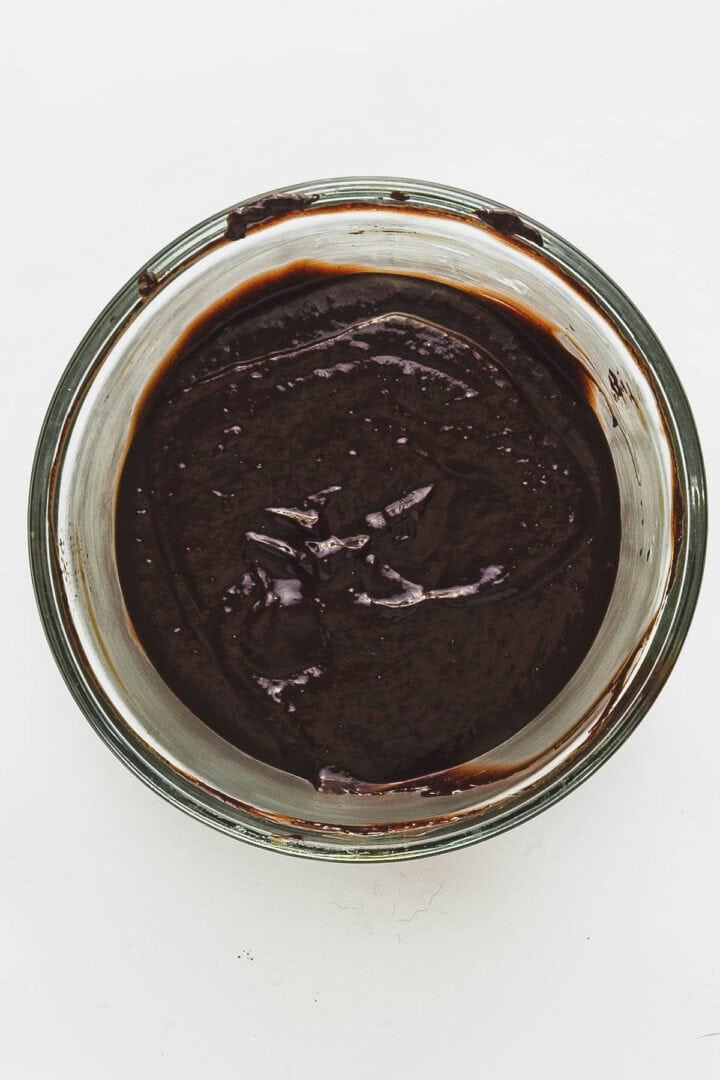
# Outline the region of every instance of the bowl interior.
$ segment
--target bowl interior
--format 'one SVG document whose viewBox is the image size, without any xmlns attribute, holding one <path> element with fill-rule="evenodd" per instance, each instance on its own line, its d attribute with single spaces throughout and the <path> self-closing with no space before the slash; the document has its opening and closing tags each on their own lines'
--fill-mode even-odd
<svg viewBox="0 0 720 1080">
<path fill-rule="evenodd" d="M 448 828 L 470 817 L 499 814 L 588 745 L 612 722 L 632 688 L 636 669 L 650 643 L 670 575 L 673 556 L 673 460 L 655 379 L 616 323 L 539 248 L 516 241 L 471 220 L 404 207 L 318 206 L 251 231 L 244 239 L 218 244 L 188 265 L 144 302 L 87 376 L 74 414 L 66 429 L 54 511 L 64 608 L 80 652 L 113 722 L 129 731 L 161 769 L 182 778 L 215 804 L 226 821 L 252 819 L 263 835 L 322 833 L 324 844 L 342 844 L 361 832 L 364 845 L 384 844 L 388 834 Z M 428 799 L 421 786 L 379 794 L 318 792 L 310 783 L 253 760 L 210 730 L 173 695 L 148 661 L 129 624 L 117 576 L 114 551 L 114 499 L 134 414 L 147 386 L 182 333 L 194 319 L 244 283 L 281 267 L 310 260 L 326 264 L 424 275 L 484 293 L 541 318 L 585 369 L 591 402 L 606 435 L 614 460 L 621 494 L 622 544 L 616 584 L 604 622 L 587 657 L 562 691 L 525 729 L 466 767 L 474 782 Z"/>
</svg>

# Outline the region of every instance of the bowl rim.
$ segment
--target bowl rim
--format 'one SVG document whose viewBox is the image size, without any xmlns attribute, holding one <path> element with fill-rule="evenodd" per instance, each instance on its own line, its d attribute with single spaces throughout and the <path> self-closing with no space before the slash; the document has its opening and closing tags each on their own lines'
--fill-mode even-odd
<svg viewBox="0 0 720 1080">
<path fill-rule="evenodd" d="M 55 390 L 42 425 L 32 469 L 28 507 L 28 532 L 30 567 L 36 599 L 47 640 L 69 690 L 93 729 L 133 773 L 175 806 L 220 830 L 258 846 L 301 856 L 330 860 L 371 861 L 419 857 L 459 848 L 500 833 L 551 806 L 590 776 L 616 751 L 644 717 L 670 674 L 687 634 L 695 608 L 704 568 L 707 530 L 706 481 L 699 438 L 687 397 L 665 350 L 646 320 L 616 283 L 580 251 L 545 226 L 503 204 L 458 188 L 405 178 L 373 176 L 329 178 L 277 188 L 228 207 L 187 230 L 143 264 L 100 313 L 73 354 Z M 85 664 L 63 598 L 62 575 L 54 528 L 55 500 L 66 440 L 84 391 L 107 351 L 143 307 L 137 281 L 175 276 L 224 240 L 230 213 L 282 196 L 317 199 L 317 209 L 348 204 L 435 210 L 477 220 L 478 211 L 513 215 L 514 234 L 538 237 L 546 257 L 585 291 L 633 345 L 652 375 L 666 427 L 675 470 L 676 543 L 671 577 L 650 645 L 635 675 L 635 691 L 601 737 L 566 761 L 535 788 L 490 817 L 471 817 L 448 823 L 422 837 L 394 831 L 370 844 L 363 835 L 343 834 L 343 845 L 328 842 L 318 832 L 272 824 L 266 819 L 224 804 L 213 791 L 204 791 L 194 780 L 173 770 L 117 719 Z"/>
</svg>

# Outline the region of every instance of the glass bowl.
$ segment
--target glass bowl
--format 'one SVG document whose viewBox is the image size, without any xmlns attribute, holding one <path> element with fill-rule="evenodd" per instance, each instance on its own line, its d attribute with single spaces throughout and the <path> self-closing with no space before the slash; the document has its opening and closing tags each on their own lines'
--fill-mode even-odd
<svg viewBox="0 0 720 1080">
<path fill-rule="evenodd" d="M 610 756 L 642 718 L 669 674 L 687 631 L 701 579 L 706 531 L 706 502 L 701 452 L 689 406 L 674 370 L 652 330 L 621 290 L 586 257 L 547 228 L 483 197 L 430 183 L 388 178 L 346 178 L 302 184 L 244 202 L 199 224 L 151 259 L 121 290 L 92 325 L 58 384 L 40 436 L 31 484 L 29 518 L 31 564 L 38 604 L 52 650 L 74 697 L 95 729 L 131 770 L 176 806 L 231 835 L 277 851 L 327 859 L 368 860 L 416 857 L 460 847 L 514 826 L 567 794 Z M 246 282 L 292 264 L 306 261 L 422 275 L 481 292 L 541 320 L 575 356 L 585 372 L 586 392 L 609 442 L 621 491 L 622 539 L 617 580 L 603 624 L 587 656 L 561 692 L 530 724 L 500 746 L 457 768 L 395 785 L 349 785 L 329 777 L 320 787 L 260 762 L 223 740 L 177 700 L 149 662 L 129 623 L 118 580 L 114 547 L 114 508 L 118 479 L 138 403 L 174 345 L 195 319 Z"/>
</svg>

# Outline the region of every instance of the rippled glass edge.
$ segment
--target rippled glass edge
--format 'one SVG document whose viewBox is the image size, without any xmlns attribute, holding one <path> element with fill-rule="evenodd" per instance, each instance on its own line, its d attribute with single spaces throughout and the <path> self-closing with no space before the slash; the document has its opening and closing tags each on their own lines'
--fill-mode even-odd
<svg viewBox="0 0 720 1080">
<path fill-rule="evenodd" d="M 677 546 L 671 582 L 650 645 L 634 678 L 634 693 L 590 748 L 568 761 L 534 790 L 488 814 L 425 829 L 419 834 L 399 831 L 365 837 L 344 834 L 326 842 L 315 831 L 264 821 L 199 789 L 193 782 L 170 769 L 124 727 L 105 702 L 77 646 L 64 606 L 59 563 L 53 540 L 55 479 L 62 467 L 64 448 L 63 435 L 78 402 L 112 341 L 123 332 L 142 307 L 137 287 L 139 273 L 149 271 L 160 276 L 175 272 L 197 259 L 224 236 L 230 206 L 187 231 L 144 264 L 99 315 L 74 353 L 53 395 L 41 432 L 32 471 L 28 516 L 31 573 L 43 626 L 60 671 L 80 708 L 102 739 L 139 778 L 177 807 L 222 831 L 259 846 L 307 857 L 335 860 L 364 861 L 413 858 L 455 849 L 497 834 L 537 814 L 575 788 L 613 754 L 646 714 L 672 669 L 690 625 L 701 582 L 705 556 L 707 525 L 706 481 L 698 435 L 687 398 L 676 373 L 658 338 L 624 292 L 591 260 L 539 222 L 512 210 L 542 236 L 542 254 L 585 290 L 634 345 L 652 373 L 670 437 L 683 513 L 683 530 Z M 390 193 L 400 191 L 409 196 L 404 205 L 466 216 L 478 210 L 508 210 L 512 208 L 466 191 L 411 179 L 379 177 L 350 177 L 307 182 L 276 189 L 234 205 L 242 207 L 279 193 L 317 196 L 317 208 L 354 202 L 397 207 Z"/>
</svg>

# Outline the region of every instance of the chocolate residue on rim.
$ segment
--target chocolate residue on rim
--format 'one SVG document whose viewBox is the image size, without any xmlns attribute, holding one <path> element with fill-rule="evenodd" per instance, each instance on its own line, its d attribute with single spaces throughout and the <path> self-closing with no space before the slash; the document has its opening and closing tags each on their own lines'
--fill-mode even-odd
<svg viewBox="0 0 720 1080">
<path fill-rule="evenodd" d="M 152 295 L 158 287 L 160 279 L 156 273 L 152 271 L 146 270 L 139 275 L 138 282 L 138 290 L 141 297 L 146 297 Z"/>
<path fill-rule="evenodd" d="M 306 209 L 318 199 L 317 195 L 305 195 L 289 193 L 269 196 L 249 205 L 240 206 L 231 210 L 228 215 L 225 237 L 230 240 L 242 239 L 247 235 L 248 227 Z"/>
<path fill-rule="evenodd" d="M 518 214 L 510 210 L 480 209 L 475 212 L 480 220 L 496 231 L 506 236 L 522 238 L 542 247 L 544 242 L 539 231 L 522 220 Z"/>
</svg>

